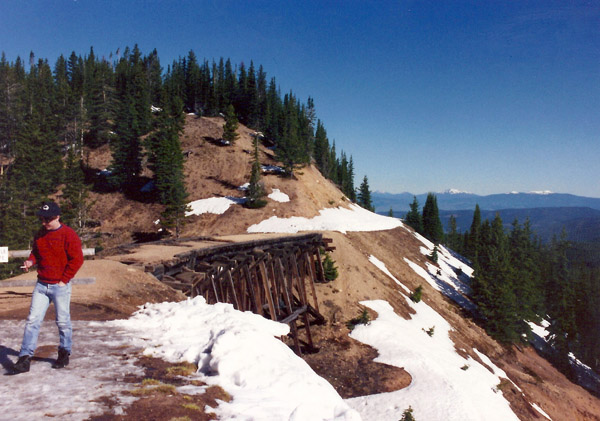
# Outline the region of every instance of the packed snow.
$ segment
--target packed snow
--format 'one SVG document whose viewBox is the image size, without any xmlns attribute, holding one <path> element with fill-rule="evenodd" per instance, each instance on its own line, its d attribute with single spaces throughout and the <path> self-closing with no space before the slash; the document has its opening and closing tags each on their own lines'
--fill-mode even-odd
<svg viewBox="0 0 600 421">
<path fill-rule="evenodd" d="M 329 383 L 314 373 L 311 368 L 288 347 L 275 337 L 289 333 L 289 325 L 274 322 L 251 312 L 236 311 L 231 304 L 220 303 L 210 305 L 200 296 L 180 303 L 164 303 L 148 305 L 129 319 L 108 323 L 123 329 L 134 345 L 144 348 L 144 353 L 173 362 L 186 361 L 198 364 L 198 378 L 211 385 L 220 385 L 234 398 L 230 403 L 222 402 L 215 411 L 220 420 L 239 419 L 241 415 L 246 420 L 360 420 L 358 414 L 345 403 Z"/>
<path fill-rule="evenodd" d="M 344 233 L 351 231 L 375 231 L 392 229 L 403 225 L 399 219 L 376 214 L 367 210 L 355 204 L 351 204 L 349 209 L 343 207 L 322 209 L 319 214 L 313 218 L 298 217 L 282 218 L 274 216 L 257 224 L 250 226 L 247 231 L 250 233 L 296 233 L 302 231 L 338 231 Z"/>
<path fill-rule="evenodd" d="M 278 189 L 273 189 L 272 193 L 268 195 L 268 198 L 275 201 L 280 202 L 289 202 L 290 200 L 289 196 Z"/>
<path fill-rule="evenodd" d="M 115 405 L 112 411 L 117 414 L 121 414 L 124 408 L 136 399 L 124 392 L 133 389 L 137 385 L 123 380 L 128 376 L 135 375 L 139 376 L 144 375 L 142 369 L 134 365 L 135 359 L 131 357 L 140 351 L 122 338 L 114 328 L 102 323 L 95 323 L 84 321 L 73 321 L 73 338 L 74 342 L 70 365 L 61 370 L 52 369 L 51 365 L 56 357 L 56 349 L 59 341 L 57 329 L 54 321 L 45 321 L 42 325 L 38 342 L 38 349 L 50 348 L 50 358 L 34 358 L 31 364 L 30 372 L 14 376 L 2 376 L 0 383 L 0 418 L 8 420 L 34 420 L 46 418 L 53 418 L 63 420 L 84 420 L 93 415 L 100 415 L 107 409 L 100 399 L 104 396 L 113 396 Z M 17 359 L 25 324 L 25 321 L 1 320 L 0 325 L 0 335 L 2 342 L 0 349 L 0 363 L 5 375 Z"/>
</svg>

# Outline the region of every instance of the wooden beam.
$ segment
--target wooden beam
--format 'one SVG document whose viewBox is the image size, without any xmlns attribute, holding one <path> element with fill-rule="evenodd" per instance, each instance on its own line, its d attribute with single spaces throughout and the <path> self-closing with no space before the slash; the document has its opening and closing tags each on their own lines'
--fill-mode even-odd
<svg viewBox="0 0 600 421">
<path fill-rule="evenodd" d="M 19 279 L 17 280 L 0 280 L 0 288 L 9 287 L 34 286 L 37 282 L 37 279 Z M 70 283 L 74 285 L 83 285 L 92 284 L 96 282 L 96 277 L 83 277 L 81 278 L 75 278 L 71 279 Z"/>
<path fill-rule="evenodd" d="M 31 255 L 31 250 L 9 250 L 8 255 L 9 253 L 9 258 L 27 258 Z M 82 248 L 83 255 L 86 256 L 94 256 L 95 254 L 95 249 L 93 248 Z"/>
</svg>

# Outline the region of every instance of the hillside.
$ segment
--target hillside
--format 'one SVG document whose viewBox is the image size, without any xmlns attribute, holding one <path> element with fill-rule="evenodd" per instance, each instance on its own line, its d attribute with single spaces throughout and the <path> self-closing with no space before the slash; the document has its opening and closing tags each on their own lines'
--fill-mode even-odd
<svg viewBox="0 0 600 421">
<path fill-rule="evenodd" d="M 437 288 L 425 281 L 422 273 L 441 271 L 445 274 L 457 269 L 432 267 L 427 258 L 428 246 L 408 228 L 397 224 L 397 228 L 377 231 L 325 231 L 324 235 L 333 240 L 333 256 L 340 274 L 334 282 L 317 285 L 320 309 L 328 321 L 326 325 L 315 329 L 315 340 L 321 351 L 304 357 L 313 370 L 327 380 L 343 398 L 355 398 L 407 388 L 409 384 L 416 385 L 409 367 L 374 361 L 379 351 L 350 336 L 346 323 L 366 309 L 372 320 L 377 320 L 378 312 L 360 302 L 386 300 L 399 318 L 410 320 L 418 314 L 398 283 L 413 292 L 418 286 L 423 286 L 423 303 L 439 314 L 450 325 L 449 336 L 454 353 L 495 375 L 501 370 L 510 381 L 503 379 L 496 387 L 520 420 L 545 420 L 544 412 L 553 420 L 600 420 L 600 400 L 568 380 L 530 347 L 504 347 L 490 338 L 451 297 L 447 288 Z M 129 200 L 117 193 L 93 192 L 92 218 L 98 223 L 87 245 L 105 248 L 94 260 L 85 262 L 82 276 L 96 276 L 97 284 L 74 287 L 74 318 L 80 320 L 119 318 L 126 316 L 144 302 L 177 301 L 183 298 L 137 268 L 120 263 L 118 246 L 133 242 L 136 238 L 151 237 L 156 234 L 155 220 L 159 218 L 161 206 Z M 234 203 L 223 213 L 206 213 L 189 217 L 183 233 L 183 237 L 208 236 L 230 241 L 249 238 L 248 228 L 270 218 L 317 217 L 322 209 L 340 207 L 352 209 L 343 194 L 313 167 L 298 169 L 295 178 L 289 179 L 273 174 L 264 175 L 263 179 L 268 193 L 278 190 L 290 198 L 285 202 L 269 199 L 266 207 L 252 211 Z M 190 201 L 219 197 L 244 197 L 239 187 L 248 181 L 252 156 L 251 129 L 239 125 L 240 137 L 234 146 L 219 146 L 215 140 L 221 137 L 223 119 L 188 116 L 182 142 L 183 151 L 190 152 L 185 163 L 186 184 Z M 25 287 L 0 288 L 2 303 L 1 319 L 22 319 L 27 312 L 29 298 Z M 89 152 L 89 165 L 98 171 L 104 169 L 110 161 L 108 149 Z M 143 408 L 125 409 L 130 418 L 121 418 L 111 415 L 111 405 L 106 405 L 104 419 L 130 419 L 150 416 Z M 261 164 L 276 165 L 272 151 L 261 147 Z M 417 343 L 418 338 L 408 336 L 396 338 L 403 344 Z M 410 405 L 426 406 L 427 402 L 409 402 L 396 410 L 401 412 Z M 435 383 L 424 385 L 432 391 L 443 386 Z M 158 395 L 151 404 L 170 400 Z M 390 273 L 385 273 L 375 261 L 381 262 Z M 465 395 L 464 400 L 466 406 L 472 397 Z M 464 419 L 477 419 L 474 414 Z M 104 398 L 114 403 L 114 397 Z"/>
<path fill-rule="evenodd" d="M 189 202 L 214 197 L 244 197 L 244 192 L 238 188 L 249 181 L 253 148 L 251 135 L 254 131 L 241 125 L 238 131 L 239 137 L 234 146 L 220 146 L 216 140 L 222 137 L 223 118 L 199 118 L 193 115 L 187 115 L 184 133 L 180 140 L 187 157 L 185 163 L 186 186 Z M 282 217 L 299 216 L 313 217 L 321 209 L 334 206 L 347 206 L 347 199 L 332 183 L 322 177 L 312 165 L 297 171 L 294 179 L 281 178 L 275 174 L 264 174 L 263 179 L 269 195 L 276 188 L 288 195 L 291 200 L 286 203 L 270 201 L 267 207 L 251 211 L 235 206 L 228 210 L 226 219 L 210 213 L 190 217 L 182 236 L 211 235 L 224 235 L 244 233 L 249 226 L 272 216 Z M 136 236 L 156 234 L 157 230 L 154 223 L 159 217 L 161 210 L 160 206 L 127 200 L 122 195 L 110 193 L 93 193 L 91 200 L 95 203 L 90 216 L 101 224 L 94 230 L 100 245 L 108 247 L 133 241 Z M 99 172 L 110 164 L 110 152 L 106 146 L 98 150 L 90 151 L 88 165 Z M 273 150 L 260 146 L 260 157 L 262 165 L 275 165 Z"/>
</svg>

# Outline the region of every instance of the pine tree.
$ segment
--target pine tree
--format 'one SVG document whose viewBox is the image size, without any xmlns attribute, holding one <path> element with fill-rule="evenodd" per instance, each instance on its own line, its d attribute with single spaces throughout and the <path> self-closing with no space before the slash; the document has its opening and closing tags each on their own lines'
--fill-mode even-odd
<svg viewBox="0 0 600 421">
<path fill-rule="evenodd" d="M 509 237 L 510 251 L 510 259 L 512 271 L 514 289 L 517 300 L 517 309 L 519 314 L 522 319 L 532 321 L 539 321 L 540 315 L 543 314 L 543 299 L 541 277 L 539 266 L 540 257 L 536 247 L 532 238 L 532 234 L 529 220 L 527 220 L 523 228 L 516 219 L 512 225 L 512 229 Z"/>
<path fill-rule="evenodd" d="M 422 220 L 423 222 L 423 235 L 434 243 L 439 243 L 443 238 L 443 228 L 439 216 L 439 212 L 437 204 L 437 198 L 433 193 L 429 193 L 427 196 L 426 202 L 423 208 Z"/>
<path fill-rule="evenodd" d="M 329 282 L 334 280 L 338 278 L 339 274 L 338 269 L 335 265 L 335 261 L 330 257 L 329 253 L 325 252 L 323 262 L 322 262 L 325 280 Z"/>
<path fill-rule="evenodd" d="M 472 222 L 469 232 L 466 235 L 466 243 L 465 252 L 466 256 L 474 262 L 477 258 L 479 245 L 480 241 L 481 219 L 481 212 L 478 204 L 476 204 Z"/>
<path fill-rule="evenodd" d="M 437 264 L 439 258 L 438 253 L 438 245 L 434 243 L 434 247 L 431 254 L 428 256 L 432 262 Z"/>
<path fill-rule="evenodd" d="M 510 264 L 510 257 L 508 237 L 506 236 L 500 216 L 497 214 L 491 225 L 487 219 L 480 230 L 480 248 L 475 265 L 475 271 L 472 283 L 473 297 L 483 318 L 486 330 L 491 336 L 500 341 L 509 343 L 518 341 L 523 333 L 527 333 L 528 326 L 524 323 L 517 309 L 517 301 L 514 289 L 512 271 Z"/>
<path fill-rule="evenodd" d="M 329 143 L 327 137 L 326 131 L 321 121 L 318 119 L 316 128 L 314 144 L 314 155 L 316 166 L 325 177 L 329 177 Z"/>
<path fill-rule="evenodd" d="M 371 197 L 371 193 L 369 188 L 368 179 L 366 175 L 365 175 L 361 184 L 359 190 L 357 197 L 357 204 L 365 209 L 369 210 L 373 212 L 375 211 L 372 202 Z"/>
<path fill-rule="evenodd" d="M 289 177 L 293 176 L 293 172 L 297 165 L 304 162 L 302 143 L 300 138 L 299 123 L 299 112 L 296 101 L 291 91 L 290 94 L 286 94 L 284 98 L 283 109 L 283 116 L 282 133 L 277 143 L 276 154 L 278 160 L 282 162 L 284 170 Z"/>
<path fill-rule="evenodd" d="M 457 223 L 455 215 L 451 215 L 449 219 L 449 231 L 446 237 L 446 244 L 453 250 L 458 253 L 462 253 L 463 243 L 462 236 L 457 230 Z"/>
<path fill-rule="evenodd" d="M 225 123 L 223 127 L 223 139 L 230 144 L 233 145 L 239 136 L 237 132 L 238 122 L 234 107 L 230 104 L 227 109 L 225 116 Z"/>
<path fill-rule="evenodd" d="M 423 233 L 423 229 L 422 218 L 421 214 L 419 210 L 419 203 L 415 195 L 412 203 L 411 203 L 409 212 L 407 213 L 405 218 L 405 222 L 410 226 L 417 232 L 421 234 Z"/>
<path fill-rule="evenodd" d="M 556 354 L 555 361 L 562 370 L 569 372 L 570 368 L 568 356 L 577 333 L 576 327 L 575 304 L 576 292 L 567 255 L 569 244 L 566 238 L 566 233 L 564 229 L 559 239 L 553 238 L 549 251 L 549 260 L 546 275 L 546 307 L 550 322 L 548 329 L 549 335 L 548 339 Z"/>
<path fill-rule="evenodd" d="M 111 139 L 112 127 L 111 123 L 114 119 L 114 110 L 115 104 L 114 93 L 114 75 L 108 63 L 103 62 L 95 65 L 93 73 L 93 80 L 89 89 L 86 108 L 89 121 L 89 127 L 85 137 L 85 143 L 90 147 L 95 148 L 108 143 Z"/>
<path fill-rule="evenodd" d="M 349 198 L 352 202 L 357 202 L 357 195 L 356 190 L 354 186 L 354 167 L 353 158 L 351 155 L 348 164 L 347 176 L 346 185 L 347 194 Z M 372 211 L 375 211 L 374 207 L 371 204 Z"/>
<path fill-rule="evenodd" d="M 247 193 L 247 197 L 246 206 L 252 208 L 258 208 L 266 206 L 267 202 L 262 198 L 266 195 L 264 186 L 260 179 L 261 173 L 261 167 L 259 159 L 258 136 L 254 136 L 254 159 L 252 165 L 251 175 Z"/>
<path fill-rule="evenodd" d="M 149 137 L 146 144 L 149 151 L 149 165 L 154 174 L 153 180 L 157 191 L 159 202 L 166 207 L 161 215 L 161 224 L 168 229 L 175 228 L 175 236 L 179 237 L 182 230 L 186 212 L 188 208 L 186 201 L 188 195 L 185 188 L 183 169 L 183 156 L 179 139 L 179 135 L 183 130 L 183 101 L 178 97 L 168 97 L 167 103 L 163 105 L 163 111 L 159 112 L 158 130 Z"/>
<path fill-rule="evenodd" d="M 111 181 L 115 187 L 122 191 L 131 192 L 142 169 L 142 149 L 140 137 L 148 131 L 151 126 L 150 96 L 144 67 L 139 49 L 136 45 L 131 53 L 126 49 L 116 68 L 116 93 L 118 104 L 114 127 L 115 135 L 111 140 L 112 161 L 110 166 L 111 172 Z"/>
<path fill-rule="evenodd" d="M 76 230 L 81 237 L 84 233 L 89 218 L 90 204 L 88 200 L 90 188 L 85 183 L 85 175 L 83 169 L 83 163 L 75 154 L 74 150 L 69 150 L 67 156 L 65 172 L 64 188 L 61 200 L 61 209 L 62 213 L 61 220 Z"/>
</svg>

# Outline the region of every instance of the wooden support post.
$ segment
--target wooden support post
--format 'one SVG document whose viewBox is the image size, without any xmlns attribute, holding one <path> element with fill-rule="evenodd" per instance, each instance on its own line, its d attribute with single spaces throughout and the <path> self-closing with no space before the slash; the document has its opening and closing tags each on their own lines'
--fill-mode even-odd
<svg viewBox="0 0 600 421">
<path fill-rule="evenodd" d="M 313 262 L 308 253 L 309 252 L 305 252 L 305 254 L 304 254 L 307 267 L 310 275 L 309 277 L 309 281 L 313 297 L 313 301 L 314 307 L 317 311 L 318 313 L 318 302 L 316 293 L 316 289 L 314 283 L 315 279 L 314 274 L 314 269 Z"/>
<path fill-rule="evenodd" d="M 323 268 L 321 255 L 319 250 L 318 247 L 315 251 L 315 252 L 317 259 L 318 274 L 316 275 L 318 276 L 320 281 L 324 283 L 326 282 L 325 276 L 324 273 L 324 268 Z"/>
<path fill-rule="evenodd" d="M 274 305 L 267 269 L 264 260 L 259 265 L 260 270 L 263 281 L 263 286 L 266 298 L 268 303 L 270 315 L 272 320 L 277 320 L 277 314 Z"/>
<path fill-rule="evenodd" d="M 228 281 L 231 288 L 231 292 L 233 295 L 233 303 L 236 309 L 241 310 L 239 311 L 244 311 L 240 304 L 240 302 L 237 295 L 235 290 L 235 286 L 229 269 L 227 269 L 226 276 Z"/>
</svg>

